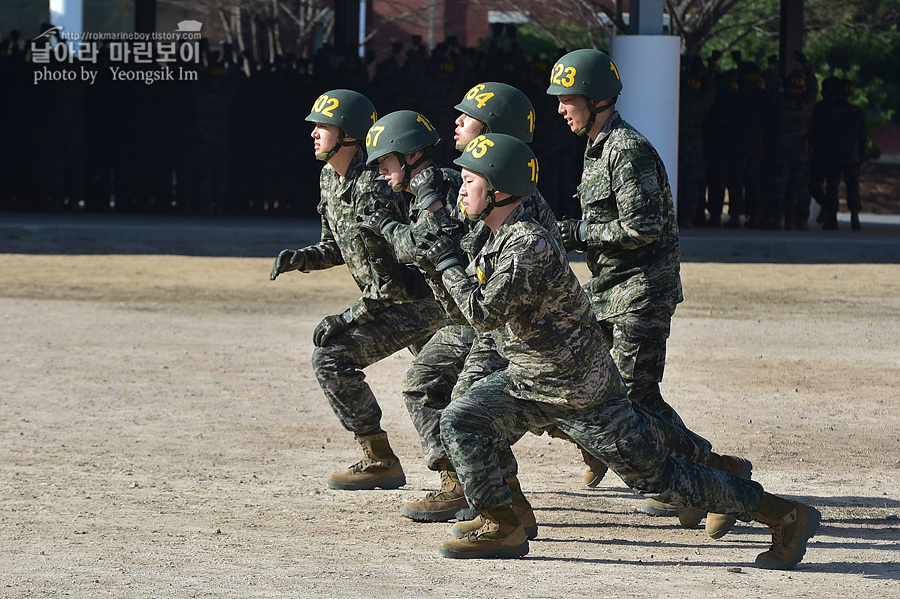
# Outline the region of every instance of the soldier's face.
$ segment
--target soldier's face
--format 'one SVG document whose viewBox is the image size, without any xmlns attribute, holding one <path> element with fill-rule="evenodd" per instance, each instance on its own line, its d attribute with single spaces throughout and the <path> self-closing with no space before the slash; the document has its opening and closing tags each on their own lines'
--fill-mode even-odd
<svg viewBox="0 0 900 599">
<path fill-rule="evenodd" d="M 384 176 L 385 181 L 393 188 L 403 183 L 404 179 L 404 172 L 401 168 L 401 164 L 396 153 L 390 153 L 383 156 L 378 159 L 379 173 Z"/>
<path fill-rule="evenodd" d="M 588 125 L 590 114 L 587 97 L 583 95 L 566 95 L 562 96 L 558 96 L 559 103 L 558 108 L 558 113 L 565 119 L 566 123 L 571 130 L 576 133 L 583 130 Z"/>
<path fill-rule="evenodd" d="M 480 215 L 487 209 L 487 179 L 481 175 L 463 168 L 461 172 L 462 181 L 462 185 L 460 189 L 461 202 L 463 210 L 467 217 Z"/>
<path fill-rule="evenodd" d="M 480 135 L 484 126 L 483 122 L 462 112 L 455 122 L 456 126 L 454 136 L 455 145 L 456 149 L 462 151 L 470 141 Z"/>
<path fill-rule="evenodd" d="M 311 135 L 314 141 L 315 154 L 317 154 L 330 151 L 337 143 L 339 135 L 339 126 L 320 123 L 315 123 Z"/>
</svg>

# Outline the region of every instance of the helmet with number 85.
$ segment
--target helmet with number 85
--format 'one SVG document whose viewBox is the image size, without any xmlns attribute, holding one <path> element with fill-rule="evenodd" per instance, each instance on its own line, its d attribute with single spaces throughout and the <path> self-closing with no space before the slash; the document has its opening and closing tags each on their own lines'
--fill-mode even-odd
<svg viewBox="0 0 900 599">
<path fill-rule="evenodd" d="M 484 123 L 486 127 L 485 133 L 500 133 L 513 136 L 526 143 L 532 143 L 535 123 L 535 115 L 532 103 L 525 94 L 516 88 L 506 84 L 497 82 L 485 82 L 476 85 L 467 92 L 462 101 L 455 106 L 457 110 Z"/>
<path fill-rule="evenodd" d="M 485 177 L 489 184 L 489 206 L 492 202 L 494 190 L 518 197 L 534 195 L 537 189 L 538 169 L 537 159 L 529 146 L 519 139 L 510 135 L 491 133 L 474 138 L 466 147 L 462 155 L 453 162 L 459 166 Z M 507 200 L 502 203 L 493 203 L 495 207 L 511 202 Z"/>
<path fill-rule="evenodd" d="M 377 121 L 377 112 L 372 102 L 364 95 L 352 90 L 344 89 L 335 89 L 320 95 L 314 103 L 310 113 L 305 119 L 308 122 L 336 125 L 348 136 L 360 141 L 364 139 L 368 130 Z"/>
<path fill-rule="evenodd" d="M 376 121 L 367 132 L 365 139 L 369 166 L 377 163 L 379 158 L 391 153 L 396 153 L 400 155 L 409 155 L 437 144 L 441 138 L 427 118 L 419 113 L 409 110 L 400 110 L 389 114 Z"/>
<path fill-rule="evenodd" d="M 568 53 L 561 57 L 553 66 L 550 73 L 550 84 L 546 93 L 553 96 L 574 95 L 585 95 L 589 100 L 600 101 L 612 98 L 620 93 L 623 88 L 616 65 L 608 55 L 598 50 L 590 49 L 580 49 Z"/>
</svg>

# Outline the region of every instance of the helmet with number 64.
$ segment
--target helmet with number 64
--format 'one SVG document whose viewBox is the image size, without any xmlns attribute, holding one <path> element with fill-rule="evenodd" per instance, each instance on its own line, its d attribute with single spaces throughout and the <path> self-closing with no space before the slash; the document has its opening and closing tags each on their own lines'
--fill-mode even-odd
<svg viewBox="0 0 900 599">
<path fill-rule="evenodd" d="M 457 110 L 484 123 L 489 132 L 511 135 L 527 143 L 531 143 L 533 139 L 535 120 L 533 105 L 526 95 L 518 89 L 504 83 L 494 82 L 484 82 L 476 85 L 467 92 L 462 101 L 455 106 Z"/>
</svg>

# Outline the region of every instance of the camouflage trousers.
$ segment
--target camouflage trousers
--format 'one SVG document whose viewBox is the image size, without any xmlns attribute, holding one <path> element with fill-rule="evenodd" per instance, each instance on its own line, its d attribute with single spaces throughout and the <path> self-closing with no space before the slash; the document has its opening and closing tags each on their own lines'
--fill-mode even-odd
<svg viewBox="0 0 900 599">
<path fill-rule="evenodd" d="M 401 387 L 401 393 L 413 424 L 417 431 L 427 465 L 431 470 L 436 470 L 440 461 L 447 457 L 440 436 L 440 417 L 443 410 L 451 402 L 451 394 L 477 335 L 473 327 L 454 324 L 445 325 L 432 336 L 416 356 L 406 374 Z"/>
<path fill-rule="evenodd" d="M 448 320 L 443 307 L 434 300 L 392 304 L 376 314 L 373 320 L 360 324 L 354 324 L 347 330 L 333 336 L 325 347 L 315 348 L 312 357 L 312 365 L 318 381 L 331 407 L 345 429 L 358 435 L 379 432 L 382 412 L 373 393 L 365 380 L 363 369 L 409 346 L 414 353 Z"/>
<path fill-rule="evenodd" d="M 401 392 L 412 421 L 418 433 L 427 465 L 431 470 L 437 470 L 442 460 L 448 457 L 441 438 L 440 421 L 442 412 L 453 399 L 461 395 L 476 381 L 495 371 L 505 368 L 507 363 L 497 352 L 492 338 L 478 334 L 471 326 L 448 324 L 435 333 L 416 356 L 403 381 Z"/>
<path fill-rule="evenodd" d="M 684 430 L 684 435 L 679 441 L 690 444 L 675 450 L 676 455 L 687 456 L 709 454 L 712 445 L 707 440 L 688 429 L 674 408 L 662 399 L 659 384 L 663 378 L 666 354 L 666 343 L 670 333 L 670 326 L 673 310 L 665 307 L 648 307 L 605 319 L 600 321 L 604 335 L 611 346 L 611 355 L 624 381 L 630 399 L 650 412 L 655 413 Z"/>
<path fill-rule="evenodd" d="M 603 461 L 636 492 L 670 504 L 707 510 L 712 513 L 731 515 L 744 521 L 751 521 L 758 514 L 764 490 L 757 482 L 741 478 L 674 455 L 664 440 L 655 434 L 653 425 L 668 426 L 670 434 L 677 435 L 681 431 L 661 419 L 651 422 L 635 408 L 627 397 L 613 398 L 579 410 L 569 406 L 521 400 L 505 392 L 511 378 L 505 369 L 475 383 L 466 394 L 455 400 L 444 410 L 441 420 L 441 430 L 451 460 L 460 478 L 468 502 L 474 509 L 483 510 L 512 502 L 511 492 L 504 481 L 506 465 L 495 447 L 506 439 L 515 438 L 534 428 L 554 424 L 592 454 Z"/>
</svg>

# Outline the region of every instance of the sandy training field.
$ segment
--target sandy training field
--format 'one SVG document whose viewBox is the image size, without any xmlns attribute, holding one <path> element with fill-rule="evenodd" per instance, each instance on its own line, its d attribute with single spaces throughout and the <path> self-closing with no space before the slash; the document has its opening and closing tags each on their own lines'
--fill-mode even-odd
<svg viewBox="0 0 900 599">
<path fill-rule="evenodd" d="M 292 272 L 270 283 L 268 258 L 207 258 L 164 256 L 67 256 L 0 254 L 0 597 L 221 598 L 498 598 L 663 597 L 700 599 L 797 597 L 900 598 L 900 265 L 683 264 L 685 301 L 675 314 L 663 393 L 693 429 L 710 439 L 719 452 L 747 456 L 765 489 L 811 503 L 822 511 L 823 523 L 798 569 L 786 572 L 756 570 L 752 560 L 770 544 L 767 528 L 741 523 L 720 542 L 679 526 L 675 518 L 652 518 L 636 511 L 640 500 L 611 472 L 596 490 L 583 487 L 581 458 L 573 445 L 530 434 L 516 446 L 522 487 L 534 506 L 540 532 L 525 558 L 510 561 L 444 560 L 436 550 L 451 525 L 415 523 L 400 516 L 400 505 L 437 486 L 437 474 L 429 472 L 397 389 L 412 356 L 402 351 L 366 371 L 385 413 L 383 424 L 406 470 L 408 484 L 395 491 L 345 492 L 326 489 L 325 478 L 359 459 L 359 449 L 331 412 L 311 371 L 312 330 L 324 315 L 341 312 L 358 294 L 344 268 L 307 275 Z"/>
</svg>

